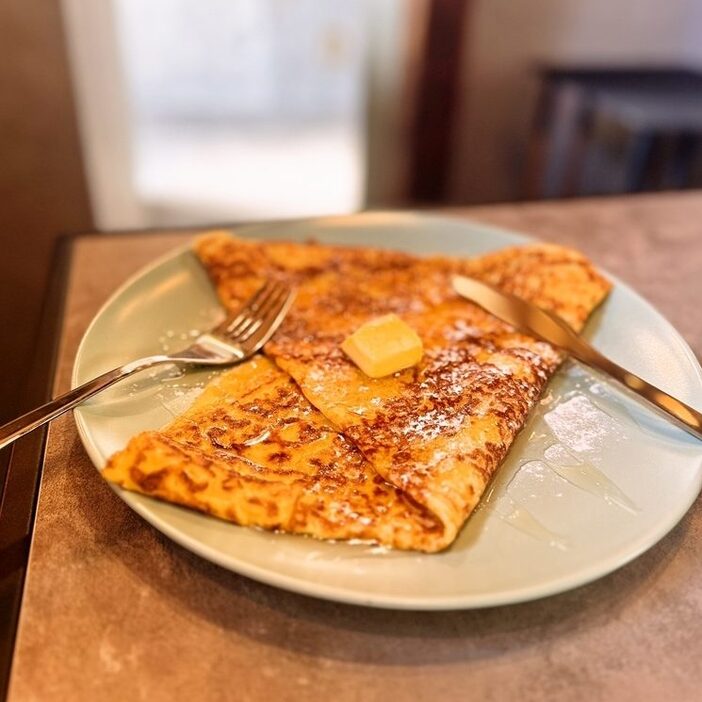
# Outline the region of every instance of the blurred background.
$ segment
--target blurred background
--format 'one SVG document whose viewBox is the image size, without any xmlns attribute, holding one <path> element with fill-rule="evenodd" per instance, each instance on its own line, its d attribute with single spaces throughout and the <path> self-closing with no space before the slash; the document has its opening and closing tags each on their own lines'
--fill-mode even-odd
<svg viewBox="0 0 702 702">
<path fill-rule="evenodd" d="M 0 326 L 3 330 L 0 420 L 18 409 L 56 238 L 64 232 L 198 225 L 351 212 L 370 207 L 428 207 L 691 188 L 702 182 L 699 148 L 702 133 L 702 0 L 344 0 L 2 0 L 0 7 L 0 88 Z"/>
</svg>

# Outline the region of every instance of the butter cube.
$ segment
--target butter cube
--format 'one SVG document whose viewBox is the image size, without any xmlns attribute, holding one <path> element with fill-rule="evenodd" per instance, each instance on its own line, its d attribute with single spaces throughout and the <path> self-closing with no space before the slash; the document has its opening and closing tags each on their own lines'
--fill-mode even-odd
<svg viewBox="0 0 702 702">
<path fill-rule="evenodd" d="M 370 321 L 360 327 L 342 343 L 341 348 L 358 367 L 367 375 L 373 378 L 379 378 L 413 366 L 421 360 L 423 353 L 422 341 L 415 331 L 394 313 Z"/>
</svg>

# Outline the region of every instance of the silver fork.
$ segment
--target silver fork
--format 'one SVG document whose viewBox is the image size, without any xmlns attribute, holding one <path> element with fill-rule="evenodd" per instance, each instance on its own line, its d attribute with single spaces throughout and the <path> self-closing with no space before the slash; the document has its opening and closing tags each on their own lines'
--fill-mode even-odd
<svg viewBox="0 0 702 702">
<path fill-rule="evenodd" d="M 102 390 L 135 373 L 160 364 L 191 364 L 203 366 L 216 366 L 233 364 L 248 358 L 261 349 L 279 327 L 292 303 L 294 294 L 288 287 L 280 283 L 267 281 L 247 302 L 242 309 L 211 330 L 199 336 L 194 343 L 182 351 L 166 355 L 159 354 L 132 361 L 105 373 L 0 427 L 0 449 L 79 404 Z"/>
</svg>

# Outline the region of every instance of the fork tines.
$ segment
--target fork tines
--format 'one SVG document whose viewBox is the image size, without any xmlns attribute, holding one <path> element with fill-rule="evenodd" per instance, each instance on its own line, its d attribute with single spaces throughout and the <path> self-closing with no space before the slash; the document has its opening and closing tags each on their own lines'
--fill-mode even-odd
<svg viewBox="0 0 702 702">
<path fill-rule="evenodd" d="M 239 343 L 249 340 L 258 330 L 263 336 L 270 329 L 287 310 L 292 300 L 293 293 L 289 287 L 280 281 L 267 280 L 236 315 L 227 319 L 217 328 L 217 332 Z"/>
</svg>

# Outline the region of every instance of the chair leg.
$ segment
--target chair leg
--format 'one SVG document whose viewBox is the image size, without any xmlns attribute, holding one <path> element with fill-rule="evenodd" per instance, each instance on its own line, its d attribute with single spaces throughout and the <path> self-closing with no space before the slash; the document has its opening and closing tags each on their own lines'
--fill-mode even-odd
<svg viewBox="0 0 702 702">
<path fill-rule="evenodd" d="M 682 189 L 691 187 L 692 174 L 697 156 L 699 152 L 700 137 L 697 133 L 685 132 L 680 134 L 676 142 L 675 149 L 672 160 L 671 173 L 671 186 L 677 189 Z"/>
<path fill-rule="evenodd" d="M 648 130 L 633 134 L 629 150 L 629 154 L 627 162 L 625 180 L 625 188 L 626 192 L 639 192 L 643 190 L 645 186 L 654 146 L 655 138 L 655 132 Z"/>
</svg>

